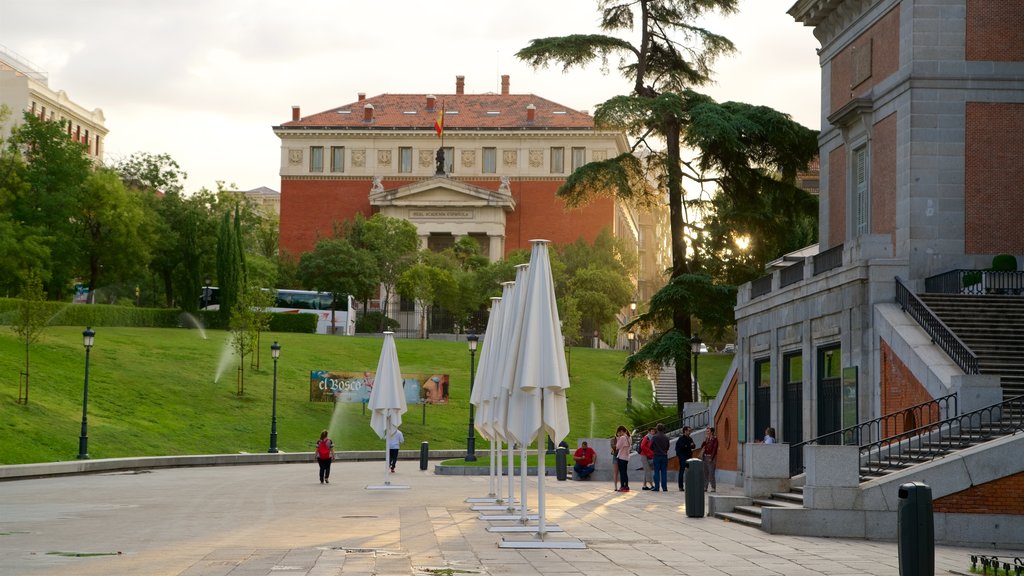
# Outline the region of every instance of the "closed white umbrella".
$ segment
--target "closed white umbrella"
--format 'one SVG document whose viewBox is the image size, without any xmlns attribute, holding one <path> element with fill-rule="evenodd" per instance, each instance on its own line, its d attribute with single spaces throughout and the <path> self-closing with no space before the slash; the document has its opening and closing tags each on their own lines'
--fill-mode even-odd
<svg viewBox="0 0 1024 576">
<path fill-rule="evenodd" d="M 385 468 L 385 480 L 384 487 L 390 487 L 390 470 L 388 464 L 388 450 L 391 438 L 401 425 L 403 415 L 407 410 L 403 379 L 401 373 L 393 332 L 385 332 L 382 349 L 375 375 L 373 388 L 369 396 L 368 407 L 371 411 L 370 425 L 380 438 L 385 440 L 384 458 Z"/>
</svg>

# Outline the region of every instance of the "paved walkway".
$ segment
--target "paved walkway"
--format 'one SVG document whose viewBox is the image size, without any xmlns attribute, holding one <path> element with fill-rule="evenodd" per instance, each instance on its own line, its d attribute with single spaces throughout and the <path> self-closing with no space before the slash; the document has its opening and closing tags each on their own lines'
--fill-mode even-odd
<svg viewBox="0 0 1024 576">
<path fill-rule="evenodd" d="M 185 575 L 190 576 L 483 574 L 500 575 L 786 575 L 898 575 L 896 543 L 770 535 L 753 528 L 709 518 L 687 518 L 681 493 L 613 492 L 609 482 L 546 481 L 547 519 L 566 530 L 560 537 L 584 542 L 583 550 L 530 550 L 498 548 L 502 539 L 531 540 L 529 535 L 488 533 L 487 526 L 507 523 L 481 521 L 464 498 L 487 495 L 487 476 L 438 476 L 418 469 L 418 463 L 401 461 L 392 482 L 411 486 L 406 490 L 368 490 L 366 486 L 383 483 L 383 463 L 335 463 L 330 485 L 319 485 L 315 463 L 161 469 L 0 482 L 0 573 L 19 575 Z M 971 550 L 949 547 L 936 548 L 936 574 L 967 571 Z M 529 479 L 529 507 L 535 507 L 536 478 Z"/>
</svg>

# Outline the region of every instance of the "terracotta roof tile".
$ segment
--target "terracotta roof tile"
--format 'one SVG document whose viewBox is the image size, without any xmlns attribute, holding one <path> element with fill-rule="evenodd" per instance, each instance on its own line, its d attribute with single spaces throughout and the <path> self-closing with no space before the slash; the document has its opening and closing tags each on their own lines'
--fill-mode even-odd
<svg viewBox="0 0 1024 576">
<path fill-rule="evenodd" d="M 412 129 L 433 130 L 438 113 L 443 105 L 445 110 L 445 131 L 488 129 L 593 129 L 594 124 L 591 116 L 532 94 L 436 94 L 434 109 L 427 109 L 427 94 L 382 94 L 281 124 L 280 128 L 287 128 Z M 374 108 L 372 121 L 364 122 L 364 107 L 371 103 Z M 531 104 L 536 107 L 534 122 L 527 121 L 527 107 Z"/>
</svg>

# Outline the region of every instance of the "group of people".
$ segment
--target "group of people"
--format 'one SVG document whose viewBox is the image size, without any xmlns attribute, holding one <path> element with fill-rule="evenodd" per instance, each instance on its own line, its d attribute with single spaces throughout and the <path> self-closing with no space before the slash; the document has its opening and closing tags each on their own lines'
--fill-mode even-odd
<svg viewBox="0 0 1024 576">
<path fill-rule="evenodd" d="M 329 482 L 331 467 L 335 454 L 333 441 L 329 437 L 329 433 L 326 429 L 321 432 L 314 451 L 315 457 L 319 467 L 319 477 L 321 485 Z M 394 433 L 390 436 L 388 444 L 388 466 L 393 474 L 396 470 L 396 465 L 401 444 L 404 442 L 404 435 L 400 429 L 396 429 Z"/>
<path fill-rule="evenodd" d="M 650 429 L 640 442 L 639 449 L 644 472 L 643 490 L 658 491 L 668 491 L 667 471 L 671 441 L 665 433 L 665 425 L 660 423 L 655 427 Z M 705 492 L 710 485 L 711 492 L 716 491 L 716 473 L 719 443 L 713 427 L 709 427 L 705 438 L 699 449 L 690 436 L 692 429 L 686 426 L 677 440 L 675 447 L 675 454 L 680 464 L 678 487 L 681 492 L 684 488 L 684 473 L 695 452 L 699 451 L 703 467 Z M 620 425 L 610 443 L 610 455 L 616 465 L 613 469 L 613 486 L 617 492 L 630 492 L 628 472 L 628 467 L 631 450 L 631 435 L 625 426 Z M 596 452 L 584 441 L 574 454 L 574 477 L 580 480 L 589 480 L 595 469 Z"/>
</svg>

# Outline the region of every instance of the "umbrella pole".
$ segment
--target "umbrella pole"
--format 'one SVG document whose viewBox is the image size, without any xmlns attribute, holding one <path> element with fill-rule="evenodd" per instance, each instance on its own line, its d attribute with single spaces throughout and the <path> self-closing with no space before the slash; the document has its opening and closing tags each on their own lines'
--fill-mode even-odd
<svg viewBox="0 0 1024 576">
<path fill-rule="evenodd" d="M 389 413 L 386 420 L 385 447 L 384 453 L 385 471 L 385 478 L 384 485 L 386 486 L 390 485 L 389 452 L 391 433 L 391 417 Z"/>
<path fill-rule="evenodd" d="M 547 433 L 543 428 L 537 439 L 538 463 L 538 529 L 537 536 L 543 540 L 545 533 L 545 492 L 546 458 L 544 440 Z M 543 422 L 544 411 L 543 393 L 542 391 L 540 405 L 540 421 Z"/>
<path fill-rule="evenodd" d="M 495 472 L 494 449 L 494 442 L 492 438 L 490 442 L 489 453 L 490 460 L 489 465 L 489 490 L 488 497 L 495 497 Z M 500 487 L 498 495 L 500 498 Z"/>
<path fill-rule="evenodd" d="M 501 458 L 502 454 L 500 438 L 495 437 L 491 447 L 492 464 L 492 473 L 494 477 L 496 488 L 495 487 L 496 503 L 500 504 L 503 503 L 502 484 L 502 475 Z"/>
<path fill-rule="evenodd" d="M 523 525 L 528 523 L 527 504 L 527 488 L 526 484 L 527 476 L 527 446 L 523 442 L 520 446 L 520 470 L 521 516 L 520 521 Z"/>
<path fill-rule="evenodd" d="M 507 456 L 506 473 L 508 484 L 508 512 L 514 512 L 513 506 L 514 504 L 514 465 L 513 444 L 511 441 L 507 441 Z"/>
</svg>

